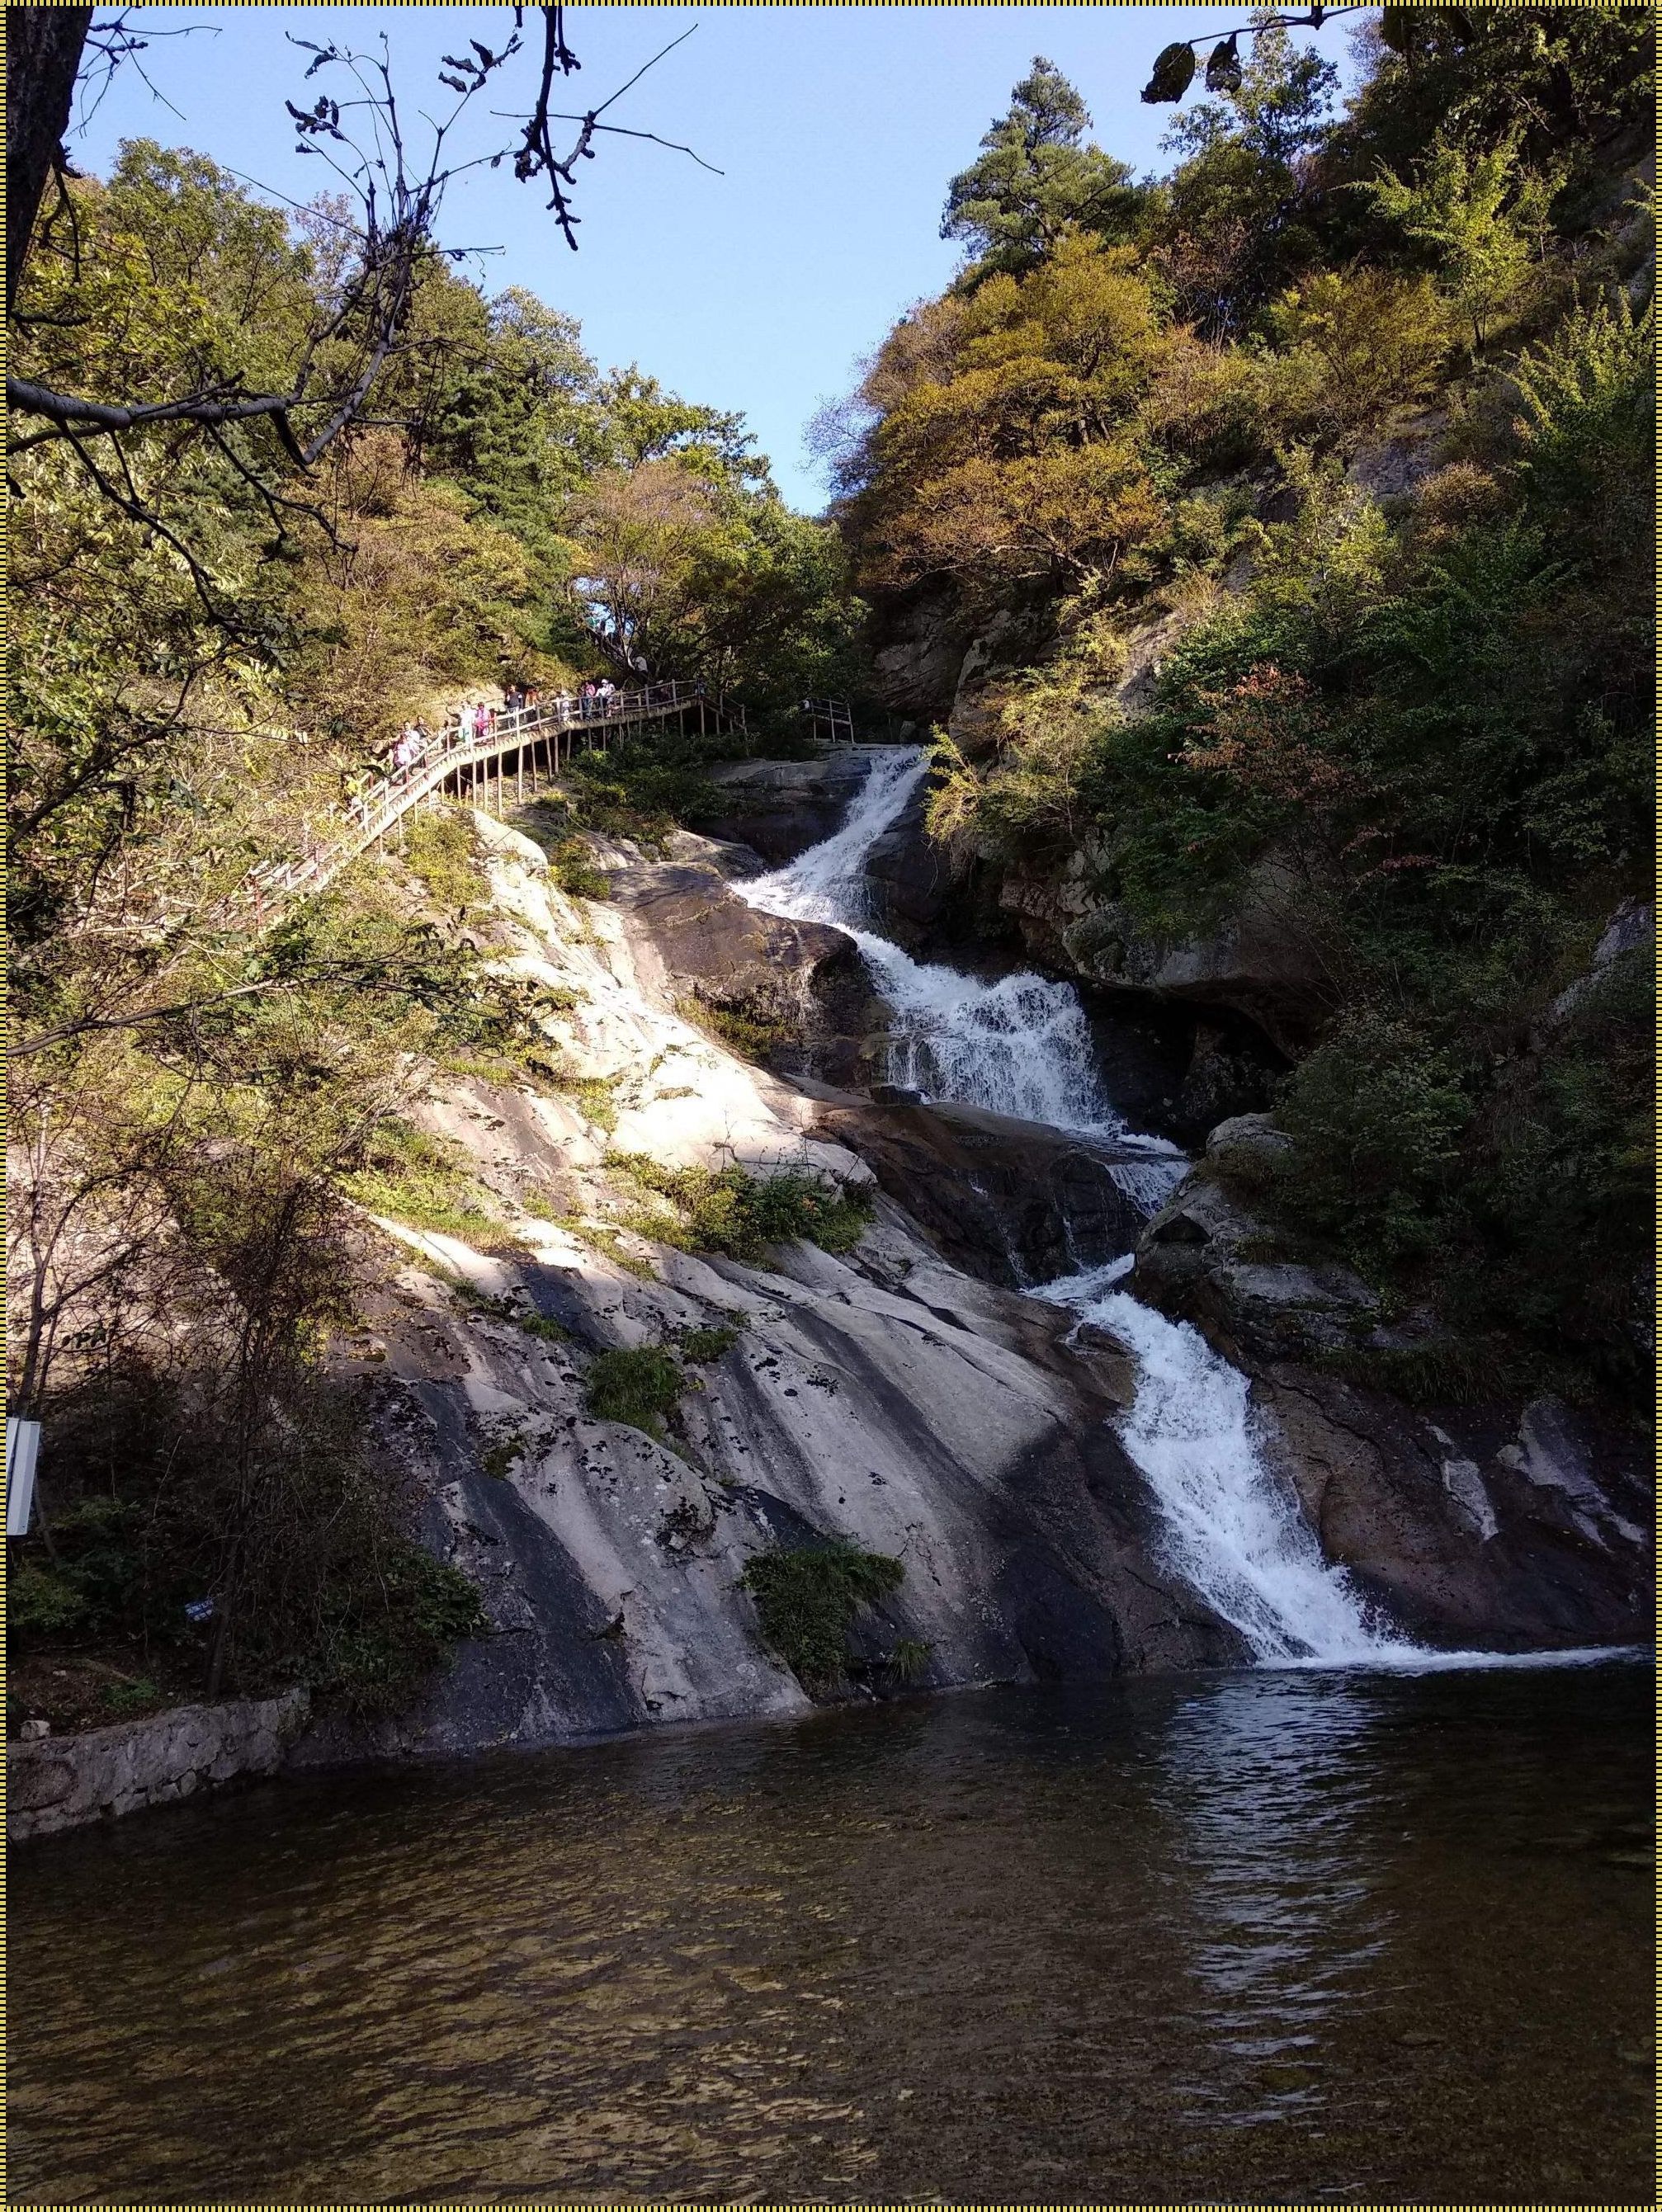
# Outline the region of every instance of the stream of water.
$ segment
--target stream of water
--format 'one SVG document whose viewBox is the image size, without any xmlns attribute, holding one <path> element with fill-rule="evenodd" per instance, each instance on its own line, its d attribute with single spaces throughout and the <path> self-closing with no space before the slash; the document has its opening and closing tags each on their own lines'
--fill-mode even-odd
<svg viewBox="0 0 1662 2212">
<path fill-rule="evenodd" d="M 1251 1670 L 927 1698 L 458 1764 L 291 1778 L 22 1847 L 8 1883 L 8 2166 L 12 2201 L 38 2203 L 796 2203 L 1641 2204 L 1652 2187 L 1648 1677 L 1638 1666 L 1518 1676 Z"/>
<path fill-rule="evenodd" d="M 854 938 L 896 1021 L 886 1075 L 933 1098 L 966 1103 L 1107 1141 L 1143 1158 L 1114 1164 L 1122 1188 L 1153 1210 L 1174 1188 L 1186 1164 L 1177 1147 L 1165 1139 L 1133 1132 L 1112 1106 L 1101 1081 L 1091 1026 L 1073 987 L 1027 970 L 988 980 L 915 959 L 875 928 L 867 862 L 873 847 L 902 815 L 927 771 L 928 757 L 920 750 L 898 748 L 874 754 L 872 769 L 837 832 L 782 869 L 734 886 L 752 906 L 794 919 L 835 924 Z"/>
<path fill-rule="evenodd" d="M 1260 1663 L 1399 1668 L 1510 1663 L 1495 1655 L 1431 1653 L 1395 1632 L 1362 1597 L 1343 1570 L 1326 1562 L 1291 1490 L 1268 1466 L 1254 1431 L 1247 1379 L 1187 1324 L 1172 1322 L 1117 1286 L 1132 1266 L 1129 1255 L 1038 1285 L 1029 1292 L 1105 1327 L 1130 1347 L 1139 1362 L 1135 1401 L 1120 1431 L 1128 1454 L 1147 1480 L 1163 1525 L 1167 1564 L 1240 1633 Z M 936 1100 L 977 1106 L 1132 1149 L 1146 1156 L 1113 1171 L 1133 1200 L 1151 1213 L 1173 1188 L 1186 1164 L 1174 1146 L 1129 1130 L 1106 1096 L 1087 1012 L 1074 986 L 1025 971 L 989 981 L 913 958 L 876 929 L 866 864 L 874 845 L 901 817 L 928 769 L 922 750 L 898 749 L 874 755 L 874 766 L 837 832 L 783 868 L 735 886 L 753 907 L 791 918 L 837 925 L 854 937 L 896 1024 L 888 1073 Z M 1604 1654 L 1553 1654 L 1555 1662 Z"/>
</svg>

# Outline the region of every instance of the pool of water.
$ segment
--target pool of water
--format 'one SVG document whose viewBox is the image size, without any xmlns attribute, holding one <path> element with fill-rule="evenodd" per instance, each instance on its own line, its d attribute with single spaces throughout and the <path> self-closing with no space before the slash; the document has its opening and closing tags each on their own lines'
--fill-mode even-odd
<svg viewBox="0 0 1662 2212">
<path fill-rule="evenodd" d="M 9 2184 L 15 2201 L 796 2198 L 1075 2201 L 1652 2202 L 1651 1676 L 1632 1665 L 1519 1674 L 1245 1674 L 1063 1690 L 1001 1691 L 448 1767 L 283 1782 L 15 1850 L 9 1887 Z"/>
</svg>

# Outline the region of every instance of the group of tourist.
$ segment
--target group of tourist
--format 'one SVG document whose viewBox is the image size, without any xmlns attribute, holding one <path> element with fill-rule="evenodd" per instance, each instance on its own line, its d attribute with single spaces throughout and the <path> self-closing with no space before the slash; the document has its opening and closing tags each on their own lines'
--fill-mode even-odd
<svg viewBox="0 0 1662 2212">
<path fill-rule="evenodd" d="M 505 690 L 500 710 L 483 700 L 459 709 L 455 721 L 436 734 L 418 717 L 405 723 L 380 765 L 380 777 L 395 787 L 406 783 L 414 771 L 438 752 L 486 745 L 496 733 L 499 716 L 538 710 L 546 704 L 560 722 L 606 719 L 620 693 L 609 678 L 585 680 L 575 693 L 561 693 L 545 703 L 537 686 L 511 683 Z M 371 787 L 378 778 L 366 767 L 346 778 L 344 797 L 349 814 L 365 819 Z"/>
</svg>

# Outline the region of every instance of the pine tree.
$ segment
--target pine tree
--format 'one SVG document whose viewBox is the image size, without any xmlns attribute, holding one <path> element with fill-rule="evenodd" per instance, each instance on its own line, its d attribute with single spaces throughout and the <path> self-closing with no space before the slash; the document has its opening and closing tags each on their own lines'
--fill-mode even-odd
<svg viewBox="0 0 1662 2212">
<path fill-rule="evenodd" d="M 981 158 L 951 181 L 941 236 L 964 240 L 970 250 L 973 276 L 1026 271 L 1044 258 L 1070 224 L 1115 240 L 1125 238 L 1134 228 L 1141 196 L 1130 184 L 1129 167 L 1084 140 L 1092 118 L 1078 91 L 1047 58 L 1037 57 L 1029 75 L 1014 88 L 1011 110 L 983 136 Z"/>
</svg>

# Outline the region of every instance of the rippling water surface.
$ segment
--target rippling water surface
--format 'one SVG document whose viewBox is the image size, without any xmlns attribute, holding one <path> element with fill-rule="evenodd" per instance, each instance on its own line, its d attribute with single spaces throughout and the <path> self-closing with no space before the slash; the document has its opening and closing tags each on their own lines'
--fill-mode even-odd
<svg viewBox="0 0 1662 2212">
<path fill-rule="evenodd" d="M 1059 1691 L 995 1692 L 448 1768 L 275 1784 L 15 1852 L 9 1900 L 10 2188 L 22 2201 L 781 2197 L 1190 2201 L 1651 2202 L 1648 1674 L 1613 1667 L 1531 1675 L 1240 1674 Z"/>
</svg>

